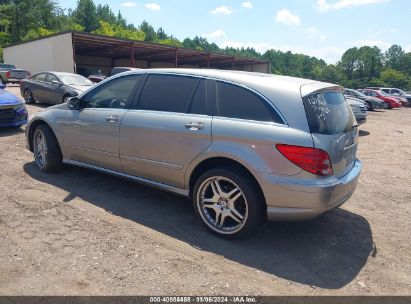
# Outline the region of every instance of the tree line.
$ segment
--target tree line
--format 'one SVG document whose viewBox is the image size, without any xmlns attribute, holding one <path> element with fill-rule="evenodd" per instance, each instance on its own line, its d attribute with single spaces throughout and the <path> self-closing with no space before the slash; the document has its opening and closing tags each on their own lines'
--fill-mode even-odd
<svg viewBox="0 0 411 304">
<path fill-rule="evenodd" d="M 136 26 L 125 19 L 120 12 L 116 13 L 107 5 L 97 5 L 91 0 L 78 0 L 77 5 L 74 9 L 64 10 L 53 0 L 0 0 L 0 61 L 2 61 L 2 46 L 12 43 L 29 40 L 67 30 L 83 31 L 98 34 L 130 39 L 140 41 L 145 41 L 211 52 L 262 59 L 271 62 L 272 73 L 313 79 L 337 83 L 347 87 L 355 88 L 369 86 L 390 86 L 411 89 L 411 52 L 406 52 L 398 45 L 392 45 L 385 53 L 375 46 L 354 47 L 347 50 L 336 64 L 327 64 L 324 60 L 301 54 L 295 54 L 289 51 L 269 50 L 263 53 L 259 53 L 253 48 L 222 48 L 202 37 L 187 38 L 181 41 L 171 35 L 166 33 L 162 27 L 156 29 L 146 21 L 142 21 L 140 25 Z"/>
</svg>

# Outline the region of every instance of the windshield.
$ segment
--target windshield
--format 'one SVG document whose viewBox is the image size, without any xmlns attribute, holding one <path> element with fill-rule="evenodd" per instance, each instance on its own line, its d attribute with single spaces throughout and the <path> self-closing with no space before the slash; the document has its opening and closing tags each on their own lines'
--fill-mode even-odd
<svg viewBox="0 0 411 304">
<path fill-rule="evenodd" d="M 352 92 L 353 92 L 357 95 L 361 97 L 366 97 L 366 95 L 361 92 L 356 90 L 352 90 Z"/>
<path fill-rule="evenodd" d="M 91 81 L 84 77 L 80 75 L 58 75 L 61 80 L 65 85 L 84 86 L 91 86 L 93 83 Z"/>
<path fill-rule="evenodd" d="M 352 131 L 356 121 L 354 116 L 347 102 L 342 94 L 338 92 L 326 92 L 309 95 L 303 98 L 307 119 L 311 133 L 330 135 L 346 133 Z"/>
<path fill-rule="evenodd" d="M 379 95 L 385 96 L 389 96 L 389 94 L 388 94 L 383 91 L 379 91 L 377 92 L 381 94 Z"/>
<path fill-rule="evenodd" d="M 0 64 L 0 69 L 15 69 L 15 66 L 10 64 Z"/>
</svg>

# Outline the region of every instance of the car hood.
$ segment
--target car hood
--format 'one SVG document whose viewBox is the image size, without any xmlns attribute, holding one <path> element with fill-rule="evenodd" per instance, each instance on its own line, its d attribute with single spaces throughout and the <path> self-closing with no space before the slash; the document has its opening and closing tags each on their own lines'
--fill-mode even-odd
<svg viewBox="0 0 411 304">
<path fill-rule="evenodd" d="M 79 86 L 73 85 L 66 85 L 69 87 L 75 90 L 82 92 L 84 92 L 92 86 L 92 85 Z"/>
<path fill-rule="evenodd" d="M 365 103 L 361 100 L 356 98 L 346 98 L 346 99 L 350 106 L 363 106 L 364 104 Z"/>
<path fill-rule="evenodd" d="M 1 105 L 16 104 L 21 103 L 21 101 L 19 98 L 12 94 L 2 89 L 0 89 L 0 107 Z"/>
</svg>

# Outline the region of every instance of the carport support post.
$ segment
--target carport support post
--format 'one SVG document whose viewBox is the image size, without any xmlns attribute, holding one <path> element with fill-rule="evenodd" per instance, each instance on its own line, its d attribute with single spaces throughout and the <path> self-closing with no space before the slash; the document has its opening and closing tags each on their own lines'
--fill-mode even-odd
<svg viewBox="0 0 411 304">
<path fill-rule="evenodd" d="M 130 63 L 133 68 L 135 64 L 134 57 L 134 48 L 135 44 L 133 43 L 132 42 L 131 48 Z"/>
<path fill-rule="evenodd" d="M 179 67 L 178 66 L 178 51 L 176 48 L 175 53 L 175 68 Z"/>
</svg>

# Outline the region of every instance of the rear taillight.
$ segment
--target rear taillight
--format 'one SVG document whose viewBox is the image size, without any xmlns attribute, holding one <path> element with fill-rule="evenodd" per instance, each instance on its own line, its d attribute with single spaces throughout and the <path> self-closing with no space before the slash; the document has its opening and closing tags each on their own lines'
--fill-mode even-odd
<svg viewBox="0 0 411 304">
<path fill-rule="evenodd" d="M 304 170 L 316 175 L 325 176 L 332 175 L 333 171 L 329 156 L 326 152 L 320 149 L 313 148 L 307 147 L 295 146 L 291 145 L 277 144 L 276 147 L 283 156 L 296 165 Z"/>
<path fill-rule="evenodd" d="M 6 77 L 9 78 L 10 78 L 11 74 L 8 70 L 6 73 Z"/>
</svg>

